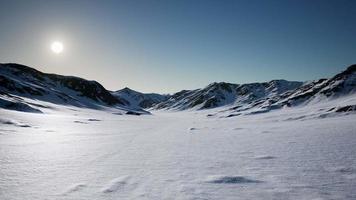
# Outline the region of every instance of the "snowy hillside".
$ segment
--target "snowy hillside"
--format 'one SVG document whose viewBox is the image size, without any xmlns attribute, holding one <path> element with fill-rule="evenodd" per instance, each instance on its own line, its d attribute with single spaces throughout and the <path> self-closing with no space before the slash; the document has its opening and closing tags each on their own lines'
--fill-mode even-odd
<svg viewBox="0 0 356 200">
<path fill-rule="evenodd" d="M 356 65 L 352 65 L 342 72 L 329 79 L 322 79 L 303 83 L 299 82 L 282 80 L 275 80 L 263 83 L 236 84 L 226 83 L 213 83 L 202 89 L 190 90 L 184 90 L 174 94 L 166 101 L 160 103 L 153 107 L 153 109 L 160 110 L 198 110 L 211 109 L 209 116 L 233 117 L 243 114 L 254 114 L 268 112 L 272 110 L 288 107 L 319 103 L 345 97 L 355 98 L 356 92 Z M 330 111 L 340 109 L 335 107 L 329 107 Z M 356 105 L 344 105 L 351 109 Z"/>
<path fill-rule="evenodd" d="M 302 105 L 315 104 L 331 101 L 335 99 L 341 98 L 356 98 L 356 65 L 352 65 L 342 72 L 329 79 L 322 79 L 305 83 L 299 87 L 294 90 L 285 92 L 275 96 L 272 98 L 264 98 L 257 101 L 254 101 L 248 104 L 241 104 L 237 106 L 227 109 L 223 111 L 219 111 L 219 113 L 223 112 L 227 117 L 236 116 L 242 114 L 252 114 L 266 112 L 276 109 L 285 107 L 302 106 Z M 334 109 L 339 109 L 335 107 L 329 107 L 330 111 Z M 354 107 L 356 104 L 350 105 L 344 105 Z"/>
<path fill-rule="evenodd" d="M 289 81 L 283 80 L 273 80 L 269 82 L 260 83 L 240 84 L 224 83 L 225 82 L 217 83 L 213 83 L 202 89 L 193 90 L 189 91 L 183 91 L 176 93 L 170 97 L 167 101 L 160 103 L 153 108 L 156 109 L 181 110 L 190 109 L 194 109 L 198 110 L 205 109 L 214 108 L 222 106 L 231 106 L 241 104 L 248 104 L 254 101 L 265 98 L 272 98 L 287 91 L 293 90 L 302 85 L 302 82 Z"/>
<path fill-rule="evenodd" d="M 126 87 L 126 88 L 113 92 L 111 92 L 114 96 L 124 100 L 128 102 L 129 106 L 139 108 L 149 108 L 161 102 L 166 101 L 169 97 L 169 95 L 164 95 L 153 93 L 141 93 Z"/>
<path fill-rule="evenodd" d="M 50 103 L 56 105 L 66 105 L 78 107 L 86 107 L 99 109 L 103 107 L 108 107 L 122 109 L 126 110 L 130 108 L 127 101 L 118 97 L 115 97 L 101 85 L 95 81 L 89 81 L 81 78 L 69 76 L 64 76 L 53 74 L 46 74 L 26 66 L 17 64 L 0 64 L 0 107 L 14 110 L 30 112 L 40 112 L 45 107 L 42 105 Z"/>
<path fill-rule="evenodd" d="M 342 72 L 329 79 L 323 79 L 310 83 L 303 85 L 303 87 L 299 88 L 295 91 L 288 97 L 281 102 L 286 102 L 290 105 L 294 105 L 303 102 L 309 102 L 315 100 L 323 99 L 328 98 L 335 98 L 356 93 L 356 65 L 352 65 Z"/>
<path fill-rule="evenodd" d="M 236 84 L 222 83 L 213 83 L 202 89 L 192 90 L 191 91 L 185 90 L 174 94 L 166 101 L 159 104 L 154 107 L 156 109 L 171 109 L 182 110 L 192 108 L 200 109 L 209 108 L 215 107 L 230 103 L 232 102 L 235 95 L 234 87 L 236 87 Z"/>
</svg>

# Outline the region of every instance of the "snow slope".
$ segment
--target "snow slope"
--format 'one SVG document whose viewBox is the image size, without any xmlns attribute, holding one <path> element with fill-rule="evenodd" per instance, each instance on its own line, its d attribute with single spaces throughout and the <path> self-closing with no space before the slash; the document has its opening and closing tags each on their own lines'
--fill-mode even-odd
<svg viewBox="0 0 356 200">
<path fill-rule="evenodd" d="M 356 198 L 356 136 L 355 111 L 323 113 L 331 107 L 341 107 L 356 103 L 355 97 L 350 96 L 318 104 L 285 108 L 256 115 L 246 115 L 229 118 L 221 118 L 217 116 L 206 116 L 211 110 L 174 112 L 164 111 L 157 111 L 150 115 L 135 116 L 121 115 L 106 111 L 83 108 L 67 109 L 61 106 L 43 114 L 29 113 L 0 109 L 0 199 L 8 200 L 39 199 L 94 199 L 98 200 L 115 199 L 275 199 L 342 199 L 351 200 Z"/>
<path fill-rule="evenodd" d="M 302 82 L 289 81 L 283 80 L 271 80 L 273 81 L 263 83 L 235 84 L 222 82 L 218 83 L 214 83 L 210 84 L 204 88 L 200 89 L 192 90 L 184 90 L 173 95 L 166 101 L 160 103 L 153 107 L 153 109 L 180 110 L 185 110 L 189 109 L 198 110 L 213 108 L 224 106 L 230 106 L 235 105 L 240 103 L 244 104 L 264 98 L 272 98 L 277 95 L 281 94 L 287 91 L 293 90 L 302 85 Z"/>
<path fill-rule="evenodd" d="M 329 101 L 337 100 L 339 98 L 354 98 L 356 94 L 356 65 L 352 65 L 344 71 L 331 78 L 307 82 L 293 90 L 289 90 L 272 95 L 261 97 L 263 98 L 252 99 L 248 99 L 244 101 L 236 101 L 234 105 L 221 110 L 217 113 L 210 114 L 213 115 L 220 113 L 225 113 L 225 116 L 230 117 L 245 114 L 253 114 L 267 112 L 272 110 L 279 109 L 286 107 L 303 106 L 311 104 L 323 104 Z M 245 99 L 244 95 L 237 98 Z M 331 105 L 330 109 L 334 109 L 336 107 Z M 348 105 L 349 106 L 356 106 L 356 104 Z"/>
<path fill-rule="evenodd" d="M 261 112 L 267 112 L 271 110 L 278 109 L 285 107 L 303 105 L 331 100 L 337 98 L 355 94 L 356 92 L 356 65 L 351 65 L 344 71 L 331 78 L 312 81 L 304 83 L 300 82 L 281 80 L 273 80 L 269 82 L 259 83 L 238 84 L 224 83 L 213 83 L 202 89 L 190 90 L 186 90 L 173 94 L 169 99 L 154 106 L 152 110 L 200 110 L 216 108 L 224 108 L 227 116 L 236 116 L 246 112 L 252 113 Z"/>
<path fill-rule="evenodd" d="M 46 104 L 62 105 L 80 107 L 86 107 L 95 109 L 112 108 L 116 108 L 119 110 L 132 110 L 132 112 L 143 113 L 148 113 L 138 108 L 130 107 L 126 101 L 118 97 L 115 97 L 100 84 L 95 81 L 90 81 L 77 77 L 43 73 L 32 68 L 22 65 L 8 63 L 10 64 L 0 64 L 0 107 L 8 109 L 29 112 L 35 112 L 40 113 L 42 110 Z"/>
</svg>

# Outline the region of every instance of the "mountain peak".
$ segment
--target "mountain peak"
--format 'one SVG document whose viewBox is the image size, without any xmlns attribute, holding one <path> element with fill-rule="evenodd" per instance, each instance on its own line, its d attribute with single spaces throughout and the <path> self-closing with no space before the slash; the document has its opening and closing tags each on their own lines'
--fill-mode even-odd
<svg viewBox="0 0 356 200">
<path fill-rule="evenodd" d="M 169 95 L 164 95 L 153 93 L 142 93 L 131 89 L 127 87 L 124 88 L 111 93 L 117 97 L 125 100 L 131 106 L 138 108 L 149 108 L 158 103 L 159 103 L 168 99 Z"/>
<path fill-rule="evenodd" d="M 334 78 L 346 76 L 351 74 L 356 73 L 356 64 L 352 64 L 354 65 L 350 65 L 347 69 L 340 73 L 334 76 L 336 77 Z"/>
</svg>

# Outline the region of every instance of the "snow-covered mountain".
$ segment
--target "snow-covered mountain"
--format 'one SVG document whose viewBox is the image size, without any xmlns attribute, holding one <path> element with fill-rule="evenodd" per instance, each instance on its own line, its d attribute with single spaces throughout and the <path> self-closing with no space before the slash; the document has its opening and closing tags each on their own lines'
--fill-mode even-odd
<svg viewBox="0 0 356 200">
<path fill-rule="evenodd" d="M 308 102 L 317 100 L 321 100 L 327 98 L 335 98 L 355 93 L 356 91 L 356 65 L 352 65 L 342 72 L 329 79 L 322 79 L 305 84 L 301 87 L 297 89 L 285 99 L 280 103 L 286 103 L 289 105 L 293 105 L 298 104 L 302 102 Z"/>
<path fill-rule="evenodd" d="M 153 108 L 158 109 L 171 109 L 182 110 L 191 108 L 202 109 L 215 107 L 230 103 L 233 101 L 233 97 L 236 95 L 234 89 L 237 85 L 235 84 L 225 83 L 213 83 L 202 89 L 192 90 L 184 90 L 174 94 L 170 97 L 167 101 L 160 103 Z"/>
<path fill-rule="evenodd" d="M 265 98 L 272 98 L 285 92 L 293 90 L 301 86 L 302 82 L 291 81 L 281 80 L 273 80 L 269 82 L 258 83 L 240 84 L 235 84 L 222 82 L 218 83 L 213 83 L 202 89 L 192 90 L 184 90 L 180 92 L 176 93 L 170 97 L 167 101 L 160 103 L 153 108 L 158 109 L 172 109 L 176 110 L 195 109 L 199 110 L 204 109 L 214 108 L 222 106 L 235 106 L 241 104 L 248 104 L 257 100 Z"/>
<path fill-rule="evenodd" d="M 78 77 L 57 75 L 58 74 L 47 74 L 26 66 L 17 64 L 0 64 L 0 106 L 7 109 L 32 112 L 41 112 L 41 108 L 43 108 L 43 102 L 46 102 L 54 104 L 93 108 L 109 107 L 127 110 L 132 109 L 126 100 L 114 96 L 100 84 L 98 82 L 86 80 Z"/>
<path fill-rule="evenodd" d="M 130 106 L 138 108 L 149 108 L 159 103 L 167 100 L 170 96 L 171 95 L 163 95 L 155 93 L 143 93 L 133 90 L 129 88 L 125 87 L 126 88 L 112 92 L 111 93 L 117 98 L 125 100 Z"/>
<path fill-rule="evenodd" d="M 236 116 L 241 114 L 246 111 L 249 113 L 255 113 L 268 112 L 268 111 L 280 108 L 311 104 L 316 104 L 322 102 L 333 100 L 339 98 L 346 97 L 350 97 L 356 99 L 356 65 L 351 65 L 344 71 L 338 74 L 331 78 L 327 79 L 321 79 L 313 81 L 307 82 L 298 87 L 293 90 L 289 90 L 279 94 L 271 97 L 267 97 L 252 101 L 247 104 L 239 104 L 226 110 L 220 112 L 228 113 L 228 116 Z M 330 111 L 345 110 L 349 110 L 355 107 L 355 105 L 348 105 L 344 108 L 338 108 L 336 107 L 330 108 Z"/>
<path fill-rule="evenodd" d="M 260 113 L 280 108 L 316 103 L 326 100 L 330 100 L 356 93 L 356 65 L 352 65 L 342 72 L 329 79 L 322 79 L 303 83 L 303 82 L 280 80 L 273 80 L 268 82 L 240 84 L 227 83 L 223 82 L 210 84 L 204 88 L 193 90 L 183 90 L 172 95 L 164 95 L 153 93 L 143 93 L 127 88 L 112 92 L 107 90 L 96 81 L 90 81 L 77 77 L 43 73 L 27 66 L 16 64 L 0 64 L 0 106 L 9 109 L 22 111 L 41 112 L 41 108 L 45 107 L 43 102 L 48 102 L 54 104 L 75 106 L 79 107 L 96 108 L 108 107 L 121 109 L 143 113 L 143 109 L 156 110 L 202 110 L 215 108 L 212 115 L 223 113 L 226 116 L 236 116 L 242 114 Z M 352 109 L 355 105 L 350 105 Z M 343 108 L 334 108 L 339 109 L 343 110 Z"/>
<path fill-rule="evenodd" d="M 241 84 L 223 83 L 213 83 L 202 89 L 190 90 L 184 90 L 174 94 L 166 101 L 160 103 L 153 107 L 153 109 L 164 110 L 201 110 L 222 107 L 218 111 L 214 110 L 209 116 L 224 113 L 227 117 L 236 116 L 242 114 L 250 114 L 266 112 L 280 108 L 317 103 L 321 101 L 329 100 L 350 95 L 356 96 L 356 65 L 352 65 L 342 72 L 329 79 L 322 79 L 303 83 L 303 82 L 280 80 L 273 80 L 269 82 Z M 349 105 L 344 108 L 334 108 L 334 110 L 348 110 L 353 109 L 356 105 Z"/>
</svg>

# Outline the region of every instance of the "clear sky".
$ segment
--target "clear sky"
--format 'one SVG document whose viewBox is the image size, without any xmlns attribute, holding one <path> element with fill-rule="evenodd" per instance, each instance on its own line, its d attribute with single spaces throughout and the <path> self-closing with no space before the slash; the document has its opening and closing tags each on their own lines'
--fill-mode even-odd
<svg viewBox="0 0 356 200">
<path fill-rule="evenodd" d="M 192 89 L 202 87 L 214 81 L 221 81 L 239 83 L 266 81 L 273 79 L 302 80 L 310 80 L 325 77 L 329 77 L 356 62 L 356 0 L 247 0 L 243 1 L 203 0 L 168 0 L 86 1 L 64 0 L 60 1 L 0 0 L 0 63 L 17 62 L 33 67 L 45 72 L 79 76 L 100 82 L 108 89 L 115 90 L 126 87 L 145 92 L 171 93 L 184 89 Z M 64 51 L 58 55 L 49 50 L 51 43 L 57 40 L 64 44 Z"/>
</svg>

